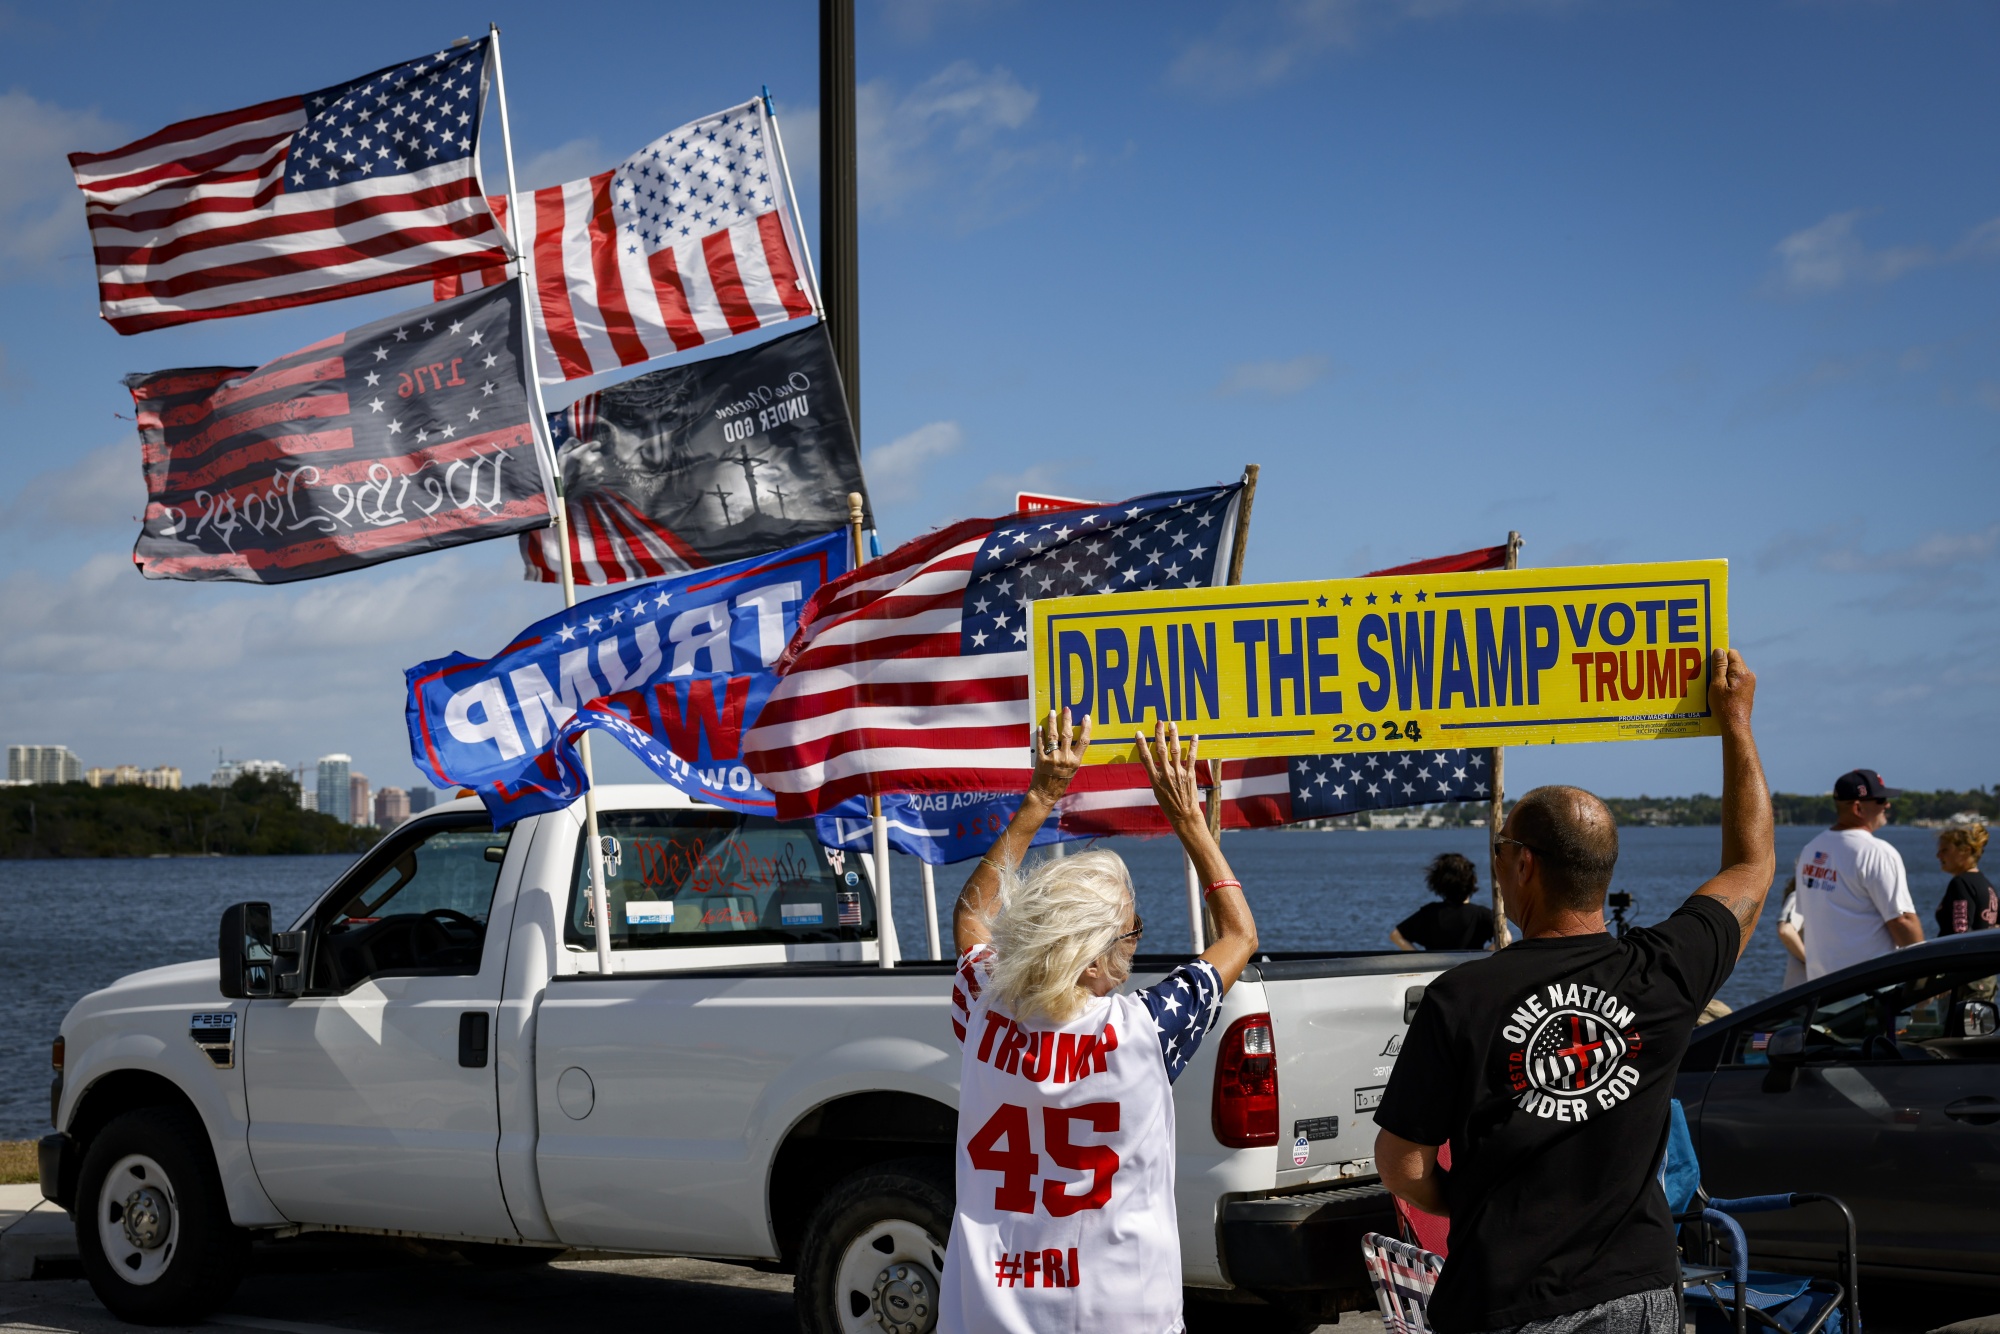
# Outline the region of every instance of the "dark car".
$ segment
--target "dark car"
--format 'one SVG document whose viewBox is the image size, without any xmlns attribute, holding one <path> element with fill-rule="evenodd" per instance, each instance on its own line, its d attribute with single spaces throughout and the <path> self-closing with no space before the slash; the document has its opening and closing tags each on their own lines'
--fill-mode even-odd
<svg viewBox="0 0 2000 1334">
<path fill-rule="evenodd" d="M 1754 1004 L 1696 1030 L 1677 1080 L 1709 1193 L 1717 1198 L 1811 1190 L 1846 1200 L 1858 1218 L 1860 1263 L 1878 1275 L 2000 1283 L 2000 1002 L 2000 929 L 1940 939 L 1842 970 Z M 1825 1205 L 1742 1217 L 1759 1260 L 1802 1261 L 1814 1268 L 1832 1264 L 1840 1234 L 1838 1219 Z"/>
</svg>

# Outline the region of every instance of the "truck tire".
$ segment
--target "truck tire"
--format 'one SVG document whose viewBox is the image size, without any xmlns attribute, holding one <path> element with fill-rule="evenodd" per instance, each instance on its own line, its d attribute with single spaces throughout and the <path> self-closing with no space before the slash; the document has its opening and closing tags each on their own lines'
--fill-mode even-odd
<svg viewBox="0 0 2000 1334">
<path fill-rule="evenodd" d="M 117 1318 L 136 1325 L 194 1324 L 234 1293 L 250 1255 L 248 1234 L 231 1223 L 220 1179 L 203 1125 L 190 1111 L 168 1106 L 129 1111 L 113 1119 L 93 1138 L 81 1165 L 76 1202 L 76 1234 L 81 1265 L 95 1294 Z"/>
<path fill-rule="evenodd" d="M 801 1334 L 930 1334 L 937 1324 L 939 1287 L 954 1211 L 954 1183 L 948 1160 L 918 1157 L 875 1164 L 844 1178 L 826 1195 L 807 1222 L 795 1280 L 796 1305 Z"/>
</svg>

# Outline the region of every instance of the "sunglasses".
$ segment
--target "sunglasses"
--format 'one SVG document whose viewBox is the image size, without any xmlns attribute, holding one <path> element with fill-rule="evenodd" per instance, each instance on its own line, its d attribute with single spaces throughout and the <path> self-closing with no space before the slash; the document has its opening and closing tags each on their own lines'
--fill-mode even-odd
<svg viewBox="0 0 2000 1334">
<path fill-rule="evenodd" d="M 1502 844 L 1513 844 L 1524 848 L 1544 858 L 1548 857 L 1547 853 L 1531 844 L 1508 836 L 1496 834 L 1492 836 L 1491 847 L 1492 854 L 1497 858 Z"/>
<path fill-rule="evenodd" d="M 1114 945 L 1130 940 L 1135 940 L 1142 936 L 1144 929 L 1142 920 L 1135 916 L 1135 926 L 1131 931 L 1122 934 L 1115 938 Z"/>
</svg>

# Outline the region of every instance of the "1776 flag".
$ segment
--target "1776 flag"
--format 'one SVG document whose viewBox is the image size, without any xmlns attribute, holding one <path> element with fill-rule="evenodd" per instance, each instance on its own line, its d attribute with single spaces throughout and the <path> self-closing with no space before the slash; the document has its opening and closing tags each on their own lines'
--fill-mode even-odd
<svg viewBox="0 0 2000 1334">
<path fill-rule="evenodd" d="M 411 554 L 541 527 L 549 518 L 547 454 L 534 441 L 523 365 L 519 288 L 511 284 L 366 325 L 253 369 L 218 367 L 172 370 L 127 377 L 136 408 L 149 501 L 133 558 L 147 577 L 275 583 L 318 577 Z"/>
<path fill-rule="evenodd" d="M 784 179 L 773 146 L 775 132 L 759 99 L 680 126 L 641 149 L 611 171 L 533 192 L 529 225 L 537 288 L 538 370 L 543 381 L 558 382 L 631 365 L 814 313 L 783 201 Z M 439 299 L 505 278 L 504 267 L 495 264 L 482 273 L 438 280 Z M 496 196 L 488 204 L 504 221 L 508 201 Z"/>
<path fill-rule="evenodd" d="M 743 743 L 744 760 L 776 797 L 781 819 L 819 813 L 856 794 L 901 791 L 1019 791 L 1030 773 L 1027 602 L 1086 593 L 1213 584 L 1233 540 L 1240 484 L 1197 491 L 1146 495 L 1123 503 L 1046 515 L 967 520 L 914 541 L 827 586 L 808 604 L 780 669 L 785 675 Z"/>
<path fill-rule="evenodd" d="M 85 202 L 99 279 L 101 314 L 122 335 L 195 321 L 331 300 L 437 278 L 493 262 L 505 253 L 505 241 L 479 190 L 475 172 L 490 42 L 482 38 L 320 90 L 177 123 L 109 153 L 71 153 L 69 160 Z"/>
</svg>

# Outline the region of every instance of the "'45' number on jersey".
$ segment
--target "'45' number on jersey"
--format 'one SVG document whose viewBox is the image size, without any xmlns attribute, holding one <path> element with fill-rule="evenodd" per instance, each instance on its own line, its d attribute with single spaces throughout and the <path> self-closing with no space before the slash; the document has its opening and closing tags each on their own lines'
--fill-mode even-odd
<svg viewBox="0 0 2000 1334">
<path fill-rule="evenodd" d="M 1081 1183 L 1049 1178 L 1042 1181 L 1039 1200 L 1051 1216 L 1064 1217 L 1103 1207 L 1112 1197 L 1114 1176 L 1120 1165 L 1120 1157 L 1109 1145 L 1073 1143 L 1069 1135 L 1078 1121 L 1100 1134 L 1116 1133 L 1120 1127 L 1120 1104 L 1103 1101 L 1069 1108 L 1045 1107 L 1041 1110 L 1043 1149 L 1058 1168 L 1091 1173 L 1088 1192 L 1072 1195 L 1067 1187 Z M 994 1208 L 999 1211 L 1031 1214 L 1036 1211 L 1037 1195 L 1034 1185 L 1042 1164 L 1033 1142 L 1029 1112 L 1024 1106 L 1003 1103 L 967 1143 L 968 1158 L 976 1171 L 1000 1173 L 1002 1179 L 994 1194 Z"/>
</svg>

